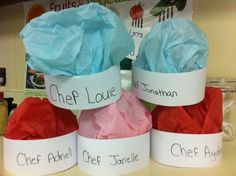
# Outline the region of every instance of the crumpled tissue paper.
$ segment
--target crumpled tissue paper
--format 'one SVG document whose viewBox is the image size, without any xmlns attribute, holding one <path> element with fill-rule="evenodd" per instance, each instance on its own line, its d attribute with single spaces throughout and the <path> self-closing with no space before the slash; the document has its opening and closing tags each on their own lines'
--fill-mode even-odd
<svg viewBox="0 0 236 176">
<path fill-rule="evenodd" d="M 103 71 L 114 65 L 119 64 L 121 60 L 127 56 L 134 48 L 134 42 L 131 36 L 130 36 L 124 23 L 117 15 L 107 8 L 95 3 L 89 3 L 89 4 L 81 6 L 77 8 L 71 8 L 57 12 L 51 11 L 44 14 L 32 20 L 24 27 L 20 33 L 22 39 L 29 59 L 28 64 L 33 69 L 52 76 L 63 75 L 68 76 L 87 75 Z"/>
<path fill-rule="evenodd" d="M 138 68 L 153 72 L 172 73 L 186 72 L 198 70 L 203 68 L 207 66 L 208 48 L 208 42 L 206 37 L 204 33 L 191 21 L 187 19 L 181 18 L 172 18 L 155 24 L 150 31 L 142 40 L 140 45 L 139 52 L 137 58 L 133 63 L 134 66 Z"/>
<path fill-rule="evenodd" d="M 145 108 L 140 100 L 135 97 L 135 95 L 127 91 L 123 91 L 120 99 L 116 102 L 105 107 L 89 110 L 83 110 L 79 118 L 79 125 L 80 127 L 78 133 L 82 136 L 90 138 L 99 139 L 111 139 L 122 138 L 140 135 L 145 133 L 149 131 L 152 127 L 151 122 L 151 113 Z"/>
<path fill-rule="evenodd" d="M 53 106 L 46 98 L 40 99 L 41 98 L 28 97 L 18 106 L 14 112 L 10 117 L 6 128 L 4 136 L 7 138 L 11 139 L 24 140 L 43 139 L 56 137 L 67 134 L 74 131 L 78 129 L 78 125 L 76 117 L 70 110 L 63 109 Z"/>
<path fill-rule="evenodd" d="M 222 131 L 222 122 L 223 118 L 222 105 L 222 93 L 220 88 L 207 87 L 205 93 L 205 97 L 203 101 L 197 104 L 188 106 L 169 107 L 165 106 L 158 106 L 152 111 L 153 127 L 155 129 L 162 131 L 178 133 L 197 134 L 207 134 L 218 133 Z"/>
</svg>

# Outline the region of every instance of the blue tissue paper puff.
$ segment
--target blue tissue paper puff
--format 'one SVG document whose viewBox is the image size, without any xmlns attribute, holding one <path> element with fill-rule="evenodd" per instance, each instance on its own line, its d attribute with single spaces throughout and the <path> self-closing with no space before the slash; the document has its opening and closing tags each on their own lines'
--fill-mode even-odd
<svg viewBox="0 0 236 176">
<path fill-rule="evenodd" d="M 191 21 L 187 19 L 174 18 L 155 24 L 152 28 L 149 33 L 145 36 L 141 42 L 138 55 L 136 59 L 133 63 L 135 67 L 149 71 L 155 72 L 170 73 L 187 72 L 197 70 L 204 68 L 207 64 L 208 50 L 208 44 L 207 39 L 204 33 L 200 31 L 196 25 Z"/>
<path fill-rule="evenodd" d="M 96 3 L 91 3 L 77 8 L 72 8 L 58 12 L 51 11 L 44 14 L 39 17 L 32 20 L 19 32 L 25 46 L 26 52 L 29 56 L 29 66 L 33 69 L 52 76 L 61 75 L 71 76 L 80 75 L 87 75 L 103 71 L 114 65 L 119 64 L 121 60 L 127 56 L 134 48 L 134 42 L 127 29 L 123 21 L 114 13 L 110 10 Z"/>
</svg>

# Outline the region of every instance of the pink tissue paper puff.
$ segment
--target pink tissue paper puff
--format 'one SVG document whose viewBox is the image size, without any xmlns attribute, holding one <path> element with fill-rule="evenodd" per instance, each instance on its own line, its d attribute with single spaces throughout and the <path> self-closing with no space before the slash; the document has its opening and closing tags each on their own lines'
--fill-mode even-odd
<svg viewBox="0 0 236 176">
<path fill-rule="evenodd" d="M 89 110 L 82 110 L 79 120 L 79 129 L 78 133 L 82 136 L 90 138 L 101 139 L 111 139 L 128 137 L 135 136 L 148 132 L 152 128 L 151 116 L 150 112 L 147 110 L 139 99 L 137 99 L 133 93 L 127 91 L 123 91 L 120 99 L 116 102 L 107 106 L 100 108 Z"/>
</svg>

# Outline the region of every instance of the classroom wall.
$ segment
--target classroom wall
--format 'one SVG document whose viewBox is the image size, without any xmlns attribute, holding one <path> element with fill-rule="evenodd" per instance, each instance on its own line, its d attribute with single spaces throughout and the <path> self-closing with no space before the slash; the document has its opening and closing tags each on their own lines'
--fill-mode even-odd
<svg viewBox="0 0 236 176">
<path fill-rule="evenodd" d="M 236 78 L 236 46 L 235 42 L 236 36 L 236 0 L 193 0 L 193 21 L 198 25 L 200 29 L 206 33 L 209 41 L 209 55 L 207 73 L 207 77 L 219 77 Z M 24 55 L 24 48 L 19 36 L 19 32 L 23 26 L 24 20 L 23 5 L 20 3 L 10 6 L 0 7 L 0 67 L 7 67 L 7 83 L 5 87 L 0 87 L 0 91 L 3 90 L 6 94 L 6 96 L 14 96 L 16 102 L 20 102 L 23 98 L 24 79 L 25 74 Z"/>
<path fill-rule="evenodd" d="M 6 67 L 7 77 L 7 82 L 6 86 L 0 88 L 0 90 L 4 90 L 6 96 L 14 96 L 16 101 L 18 102 L 23 98 L 22 94 L 24 86 L 24 66 L 25 68 L 24 61 L 25 57 L 24 56 L 24 47 L 21 40 L 19 36 L 19 32 L 21 29 L 24 23 L 23 5 L 20 3 L 10 6 L 0 7 L 0 67 Z"/>
<path fill-rule="evenodd" d="M 235 42 L 236 36 L 236 0 L 194 0 L 193 7 L 193 19 L 196 23 L 206 34 L 208 38 L 209 44 L 209 55 L 207 73 L 207 77 L 223 77 L 236 78 L 236 46 Z"/>
</svg>

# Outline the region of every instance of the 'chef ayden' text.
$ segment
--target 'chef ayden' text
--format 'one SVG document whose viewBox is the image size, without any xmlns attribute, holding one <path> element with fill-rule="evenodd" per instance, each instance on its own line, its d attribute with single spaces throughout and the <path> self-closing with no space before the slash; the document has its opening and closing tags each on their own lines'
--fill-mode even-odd
<svg viewBox="0 0 236 176">
<path fill-rule="evenodd" d="M 221 156 L 222 152 L 222 148 L 220 145 L 210 146 L 206 145 L 192 146 L 187 146 L 183 144 L 179 143 L 175 142 L 177 143 L 173 143 L 170 147 L 170 152 L 171 156 L 176 157 L 181 159 L 192 158 L 192 159 L 197 158 L 197 159 L 201 158 L 205 158 L 210 160 L 213 162 L 215 161 Z"/>
</svg>

